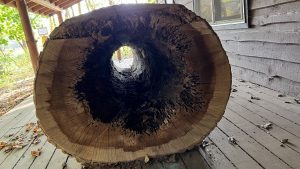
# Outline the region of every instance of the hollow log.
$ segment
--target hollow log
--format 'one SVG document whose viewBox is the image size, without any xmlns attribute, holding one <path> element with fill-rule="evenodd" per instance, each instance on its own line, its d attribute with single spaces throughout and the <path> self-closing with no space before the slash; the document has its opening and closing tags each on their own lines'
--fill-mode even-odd
<svg viewBox="0 0 300 169">
<path fill-rule="evenodd" d="M 35 82 L 34 98 L 36 107 L 36 112 L 40 125 L 48 137 L 49 141 L 65 152 L 76 157 L 79 161 L 87 163 L 111 163 L 124 162 L 142 159 L 146 156 L 152 158 L 184 151 L 198 145 L 216 125 L 223 114 L 229 97 L 231 86 L 231 73 L 228 59 L 217 36 L 207 22 L 181 5 L 165 5 L 140 4 L 138 5 L 122 5 L 103 8 L 81 16 L 75 17 L 64 22 L 52 32 L 40 57 L 38 70 Z M 133 47 L 135 55 L 132 67 L 128 69 L 117 69 L 111 60 L 113 52 L 123 45 Z"/>
</svg>

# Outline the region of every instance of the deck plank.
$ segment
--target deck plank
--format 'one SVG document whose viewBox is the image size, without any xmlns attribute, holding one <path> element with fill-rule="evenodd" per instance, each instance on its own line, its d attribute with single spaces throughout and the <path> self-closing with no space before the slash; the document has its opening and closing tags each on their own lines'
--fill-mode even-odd
<svg viewBox="0 0 300 169">
<path fill-rule="evenodd" d="M 238 115 L 232 111 L 228 110 L 231 113 L 225 113 L 225 117 L 231 122 L 233 123 L 246 133 L 251 137 L 255 139 L 255 140 L 277 156 L 282 160 L 286 162 L 285 163 L 294 168 L 300 168 L 300 162 L 299 164 L 300 158 L 300 154 L 292 149 L 288 147 L 281 147 L 281 142 L 278 140 L 262 131 L 256 126 L 252 124 Z M 259 158 L 258 156 L 256 159 Z"/>
<path fill-rule="evenodd" d="M 48 142 L 46 142 L 44 146 L 43 146 L 41 151 L 41 155 L 35 158 L 35 159 L 30 167 L 30 169 L 45 169 L 47 166 L 49 162 L 55 151 L 55 149 L 54 145 L 53 145 Z"/>
<path fill-rule="evenodd" d="M 48 163 L 47 169 L 56 169 L 63 168 L 66 164 L 67 159 L 68 155 L 62 152 L 62 150 L 58 149 L 56 149 L 54 153 L 54 154 L 50 160 L 49 165 Z"/>
<path fill-rule="evenodd" d="M 287 146 L 300 153 L 300 139 L 279 126 L 275 124 L 273 124 L 271 129 L 267 130 L 259 128 L 260 129 L 280 141 L 280 140 L 285 139 L 289 139 L 289 144 L 284 145 Z M 228 106 L 228 108 L 242 117 L 250 122 L 254 125 L 261 125 L 265 124 L 269 122 L 269 120 L 252 112 L 238 104 L 231 101 L 229 101 Z"/>
<path fill-rule="evenodd" d="M 230 99 L 232 100 L 231 101 L 235 102 L 249 110 L 267 119 L 271 122 L 285 129 L 289 132 L 293 134 L 298 137 L 300 136 L 300 126 L 297 125 L 282 117 L 275 114 L 270 111 L 263 108 L 253 103 L 251 103 L 246 99 L 236 94 L 231 94 L 235 97 Z"/>
<path fill-rule="evenodd" d="M 288 165 L 279 158 L 272 153 L 262 145 L 258 143 L 255 139 L 251 138 L 248 134 L 244 132 L 232 123 L 230 122 L 225 118 L 224 118 L 218 123 L 218 127 L 224 132 L 230 136 L 235 137 L 233 138 L 237 139 L 237 144 L 245 151 L 262 166 L 265 168 L 290 168 Z M 232 113 L 228 111 L 226 111 L 226 115 Z"/>
<path fill-rule="evenodd" d="M 16 164 L 15 163 L 14 169 L 28 169 L 31 165 L 35 159 L 33 156 L 32 158 L 31 151 L 35 151 L 39 149 L 43 149 L 42 148 L 45 144 L 47 142 L 47 138 L 46 135 L 44 135 L 39 138 L 42 141 L 37 145 L 32 144 L 29 148 L 19 160 Z"/>
<path fill-rule="evenodd" d="M 287 108 L 283 107 L 283 105 L 287 107 L 287 106 L 290 107 L 285 103 L 280 103 L 282 104 L 276 103 L 274 103 L 264 97 L 263 97 L 258 93 L 252 94 L 255 92 L 245 91 L 247 89 L 242 89 L 238 88 L 239 90 L 239 94 L 238 95 L 247 99 L 250 99 L 252 95 L 261 99 L 259 100 L 252 99 L 251 101 L 257 105 L 258 105 L 263 108 L 270 111 L 275 114 L 284 118 L 285 118 L 290 121 L 297 124 L 298 125 L 300 125 L 300 114 L 297 113 L 289 110 Z"/>
<path fill-rule="evenodd" d="M 220 149 L 231 161 L 237 168 L 250 169 L 261 169 L 263 168 L 242 149 L 237 145 L 231 145 L 228 141 L 228 135 L 225 135 L 220 129 L 216 128 L 207 136 L 220 148 Z"/>
<path fill-rule="evenodd" d="M 157 160 L 153 159 L 155 160 L 152 160 L 149 162 L 143 165 L 142 164 L 142 169 L 163 169 L 163 166 L 161 162 Z"/>
<path fill-rule="evenodd" d="M 9 116 L 15 114 L 14 112 L 15 112 L 20 109 L 23 109 L 25 105 L 27 105 L 29 102 L 30 104 L 34 102 L 31 101 L 33 100 L 33 96 L 30 96 L 26 98 L 17 105 L 10 110 L 5 114 L 5 116 Z"/>
<path fill-rule="evenodd" d="M 0 140 L 6 142 L 8 142 L 12 137 L 16 137 L 14 136 L 18 135 L 19 132 L 21 132 L 21 128 L 15 128 L 17 129 L 12 129 L 9 131 L 9 135 L 10 134 L 14 135 L 10 137 L 11 138 L 6 137 L 1 138 Z M 1 150 L 0 153 L 0 164 L 3 163 L 3 162 L 7 157 L 10 153 L 6 153 L 4 152 L 5 148 L 1 149 L 0 150 Z"/>
<path fill-rule="evenodd" d="M 23 111 L 21 110 L 28 106 L 33 104 L 32 100 L 32 96 L 31 96 L 27 98 L 22 101 L 21 103 L 17 105 L 6 113 L 5 115 L 0 116 L 0 124 L 1 124 L 0 126 L 2 126 L 3 123 L 1 122 L 8 122 L 17 116 Z"/>
<path fill-rule="evenodd" d="M 31 115 L 32 115 L 32 111 L 34 111 L 34 107 L 33 103 L 28 103 L 28 106 L 26 106 L 22 109 L 21 109 L 17 111 L 21 111 L 19 115 L 18 115 L 14 118 L 10 120 L 4 122 L 0 124 L 0 137 L 1 137 L 6 134 L 9 130 L 10 129 L 14 127 L 15 127 L 21 123 Z"/>
<path fill-rule="evenodd" d="M 200 169 L 198 168 L 205 169 L 209 169 L 211 168 L 207 163 L 204 158 L 203 158 L 198 150 L 194 149 L 189 151 L 188 151 L 182 154 L 180 154 L 181 157 L 185 166 L 188 168 L 186 169 Z"/>
<path fill-rule="evenodd" d="M 3 149 L 1 152 L 0 157 L 0 168 L 12 168 L 19 159 L 28 148 L 30 145 L 29 143 L 28 145 L 21 149 L 20 150 L 16 149 L 8 153 L 5 153 Z M 26 136 L 30 136 L 31 134 L 30 132 L 26 132 L 26 126 L 25 126 L 21 128 L 17 128 L 11 129 L 7 132 L 14 135 L 8 138 L 6 137 L 1 138 L 1 140 L 5 141 L 9 141 L 10 140 L 16 136 L 23 134 Z M 27 118 L 22 121 L 22 123 L 27 124 L 25 123 L 34 122 L 35 120 L 33 114 L 31 115 L 33 116 L 27 116 L 32 118 Z"/>
<path fill-rule="evenodd" d="M 171 160 L 163 160 L 161 163 L 164 169 L 187 169 L 184 163 L 179 155 L 178 154 L 171 157 L 175 158 Z"/>
<path fill-rule="evenodd" d="M 275 99 L 276 99 L 284 101 L 289 101 L 293 102 L 296 97 L 291 96 L 287 95 L 282 92 L 277 91 L 269 88 L 264 87 L 260 85 L 252 83 L 247 81 L 243 82 L 240 82 L 240 81 L 236 79 L 232 79 L 233 85 L 240 86 L 246 86 L 244 87 L 249 88 L 257 90 L 262 93 L 272 97 Z M 283 94 L 286 96 L 282 97 L 278 97 L 278 94 Z M 300 107 L 300 104 L 296 104 L 294 105 Z"/>
<path fill-rule="evenodd" d="M 223 168 L 230 169 L 235 169 L 236 167 L 225 155 L 216 145 L 217 144 L 213 143 L 208 137 L 205 139 L 209 144 L 209 145 L 203 148 L 204 147 L 199 147 L 199 152 L 208 163 L 211 168 L 216 169 L 225 169 Z"/>
<path fill-rule="evenodd" d="M 67 160 L 66 168 L 64 169 L 81 169 L 82 167 L 82 166 L 79 162 L 78 163 L 74 157 L 69 156 Z"/>
<path fill-rule="evenodd" d="M 237 81 L 238 80 L 233 79 L 233 83 L 237 86 L 237 89 L 241 88 L 245 91 L 253 92 L 254 93 L 258 96 L 269 101 L 273 102 L 273 103 L 278 105 L 282 105 L 282 107 L 286 108 L 289 110 L 298 114 L 300 114 L 300 104 L 298 104 L 295 102 L 295 98 L 278 92 L 261 86 L 247 82 L 242 83 Z M 278 97 L 279 94 L 283 95 L 283 97 Z M 288 104 L 284 102 L 289 102 L 293 104 Z"/>
</svg>

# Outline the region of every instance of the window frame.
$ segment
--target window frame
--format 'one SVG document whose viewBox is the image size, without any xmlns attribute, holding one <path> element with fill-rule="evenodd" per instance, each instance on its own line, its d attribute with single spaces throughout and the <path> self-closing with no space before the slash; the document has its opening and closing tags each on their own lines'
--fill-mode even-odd
<svg viewBox="0 0 300 169">
<path fill-rule="evenodd" d="M 235 21 L 230 22 L 229 20 L 219 21 L 215 21 L 215 12 L 216 8 L 215 3 L 216 0 L 211 0 L 212 4 L 212 21 L 210 24 L 214 30 L 234 29 L 249 28 L 248 21 L 248 0 L 241 0 L 242 4 L 243 2 L 241 11 L 242 12 L 243 20 L 238 21 L 234 22 Z M 194 6 L 194 12 L 198 15 L 200 16 L 200 1 L 202 0 L 193 0 Z"/>
</svg>

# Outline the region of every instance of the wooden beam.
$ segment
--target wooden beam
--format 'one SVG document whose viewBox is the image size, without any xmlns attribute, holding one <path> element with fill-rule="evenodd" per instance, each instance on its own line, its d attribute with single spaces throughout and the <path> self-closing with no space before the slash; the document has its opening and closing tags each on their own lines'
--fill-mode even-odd
<svg viewBox="0 0 300 169">
<path fill-rule="evenodd" d="M 61 7 L 61 5 L 63 5 L 67 3 L 73 2 L 73 0 L 67 0 L 63 1 L 58 1 L 55 3 L 56 5 Z"/>
<path fill-rule="evenodd" d="M 72 5 L 70 4 L 74 4 L 78 1 L 70 0 L 65 0 L 67 1 L 62 1 L 60 4 L 60 0 L 58 5 L 62 8 L 65 9 L 70 7 Z"/>
<path fill-rule="evenodd" d="M 56 14 L 55 13 L 55 11 L 51 10 L 49 11 L 47 11 L 42 14 L 49 16 Z"/>
<path fill-rule="evenodd" d="M 29 8 L 32 8 L 39 5 L 40 4 L 37 4 L 33 2 L 30 2 L 30 0 L 27 4 L 28 9 Z"/>
<path fill-rule="evenodd" d="M 56 12 L 51 9 L 47 8 L 43 6 L 38 5 L 41 7 L 32 11 L 34 11 L 34 12 L 39 14 L 49 16 L 49 15 L 45 13 L 51 13 L 51 12 L 55 13 Z"/>
<path fill-rule="evenodd" d="M 36 72 L 38 64 L 38 55 L 39 55 L 37 47 L 32 28 L 30 22 L 28 13 L 25 1 L 23 0 L 16 0 L 16 5 L 20 16 L 21 22 L 25 36 L 26 41 L 29 51 L 33 68 L 34 72 Z"/>
<path fill-rule="evenodd" d="M 36 12 L 40 10 L 46 8 L 44 6 L 38 5 L 37 6 L 30 8 L 33 12 Z"/>
<path fill-rule="evenodd" d="M 30 1 L 38 4 L 53 10 L 56 11 L 61 11 L 63 10 L 59 7 L 47 1 L 41 0 L 30 0 Z"/>
<path fill-rule="evenodd" d="M 60 0 L 49 0 L 50 3 L 54 3 L 54 5 L 56 1 L 57 2 Z"/>
<path fill-rule="evenodd" d="M 79 2 L 78 0 L 77 1 L 73 1 L 69 3 L 66 3 L 63 7 L 63 9 L 70 7 Z"/>
<path fill-rule="evenodd" d="M 8 5 L 8 6 L 12 7 L 16 7 L 16 5 L 14 1 L 10 2 L 10 0 L 8 4 L 8 1 L 4 0 L 0 0 L 0 4 Z"/>
<path fill-rule="evenodd" d="M 39 12 L 45 15 L 45 13 L 52 11 L 54 11 L 48 8 L 43 8 L 38 11 Z"/>
<path fill-rule="evenodd" d="M 13 2 L 15 0 L 4 0 L 5 2 L 5 4 L 9 4 Z"/>
</svg>

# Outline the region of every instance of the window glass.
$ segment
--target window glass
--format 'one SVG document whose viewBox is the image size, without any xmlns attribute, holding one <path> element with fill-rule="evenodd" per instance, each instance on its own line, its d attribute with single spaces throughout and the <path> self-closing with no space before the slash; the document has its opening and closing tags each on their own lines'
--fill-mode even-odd
<svg viewBox="0 0 300 169">
<path fill-rule="evenodd" d="M 200 0 L 200 16 L 208 21 L 208 22 L 212 22 L 212 0 Z"/>
<path fill-rule="evenodd" d="M 215 20 L 217 21 L 230 20 L 243 19 L 242 4 L 241 0 L 216 0 L 215 3 L 215 9 L 216 7 Z"/>
</svg>

